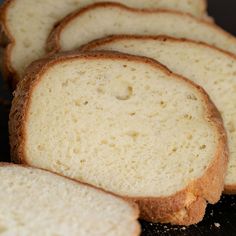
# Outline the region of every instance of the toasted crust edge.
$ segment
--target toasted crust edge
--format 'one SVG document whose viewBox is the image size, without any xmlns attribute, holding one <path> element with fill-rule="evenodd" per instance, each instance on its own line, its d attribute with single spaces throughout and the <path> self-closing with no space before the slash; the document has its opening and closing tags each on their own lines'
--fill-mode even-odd
<svg viewBox="0 0 236 236">
<path fill-rule="evenodd" d="M 228 38 L 235 41 L 235 45 L 236 44 L 236 40 L 234 36 L 227 32 L 208 20 L 203 19 L 199 19 L 195 17 L 190 14 L 176 11 L 172 10 L 158 9 L 151 9 L 153 10 L 147 9 L 137 9 L 129 7 L 119 3 L 99 2 L 87 6 L 76 11 L 70 14 L 56 24 L 49 35 L 47 42 L 46 48 L 50 56 L 51 55 L 62 51 L 60 43 L 60 37 L 62 32 L 67 25 L 76 18 L 84 14 L 88 11 L 93 10 L 97 8 L 104 7 L 102 8 L 112 7 L 121 9 L 130 12 L 134 12 L 139 14 L 156 13 L 171 13 L 180 16 L 184 16 L 199 22 L 205 25 L 207 25 L 215 30 L 216 30 L 221 34 L 225 35 Z"/>
<path fill-rule="evenodd" d="M 31 95 L 37 85 L 40 81 L 41 76 L 50 66 L 67 60 L 83 58 L 90 59 L 113 59 L 133 61 L 150 65 L 161 70 L 168 75 L 174 75 L 176 79 L 183 80 L 198 91 L 202 96 L 205 101 L 206 109 L 210 113 L 206 115 L 216 129 L 219 135 L 219 143 L 215 157 L 203 176 L 189 184 L 185 189 L 169 197 L 150 198 L 146 197 L 134 198 L 126 196 L 120 196 L 127 200 L 137 203 L 141 210 L 141 218 L 154 222 L 168 222 L 174 224 L 187 225 L 194 224 L 202 220 L 205 212 L 206 202 L 215 203 L 219 200 L 223 189 L 225 172 L 227 167 L 228 157 L 227 137 L 223 125 L 221 117 L 219 113 L 203 89 L 183 77 L 175 75 L 166 68 L 154 60 L 148 58 L 128 55 L 127 54 L 103 52 L 81 53 L 77 54 L 73 53 L 63 53 L 34 62 L 28 69 L 24 79 L 19 84 L 15 93 L 10 114 L 9 129 L 10 135 L 11 155 L 14 162 L 28 164 L 24 148 L 26 138 L 27 113 L 31 100 Z"/>
<path fill-rule="evenodd" d="M 96 46 L 97 47 L 121 40 L 125 39 L 146 40 L 151 40 L 166 41 L 182 43 L 188 43 L 197 46 L 202 46 L 215 51 L 222 54 L 223 55 L 228 57 L 231 59 L 236 61 L 236 55 L 232 54 L 231 53 L 207 44 L 202 42 L 197 42 L 192 40 L 186 39 L 180 39 L 168 36 L 160 35 L 161 36 L 145 35 L 112 35 L 114 36 L 110 36 L 95 40 L 87 44 L 82 46 L 80 49 L 82 51 L 91 51 L 96 50 Z M 229 195 L 234 194 L 236 194 L 236 183 L 234 184 L 225 184 L 224 189 L 224 193 Z"/>
<path fill-rule="evenodd" d="M 216 47 L 216 46 L 211 45 L 206 43 L 193 40 L 184 38 L 178 38 L 166 35 L 136 35 L 119 34 L 115 35 L 111 35 L 106 37 L 96 39 L 81 46 L 78 50 L 82 52 L 95 50 L 95 48 L 108 43 L 117 41 L 125 39 L 145 40 L 153 40 L 166 41 L 170 41 L 182 43 L 191 43 L 191 44 L 204 46 L 208 48 L 212 49 L 228 56 L 236 60 L 236 55 L 232 53 Z M 49 55 L 52 56 L 53 54 Z"/>
<path fill-rule="evenodd" d="M 82 185 L 86 186 L 101 193 L 107 194 L 112 196 L 126 203 L 128 202 L 123 199 L 123 198 L 107 191 L 105 191 L 95 186 L 89 185 L 91 184 L 81 182 L 81 181 L 70 178 L 48 170 L 40 168 L 36 168 L 25 164 L 18 164 L 3 162 L 0 163 L 0 168 L 3 167 L 19 167 L 29 169 L 38 169 L 43 171 L 47 173 L 53 174 L 67 180 L 68 181 Z M 134 223 L 136 226 L 134 232 L 134 234 L 130 236 L 136 236 L 140 235 L 141 231 L 141 225 L 137 222 L 140 212 L 137 204 L 133 202 L 129 202 L 128 204 L 133 210 L 133 219 Z"/>
</svg>

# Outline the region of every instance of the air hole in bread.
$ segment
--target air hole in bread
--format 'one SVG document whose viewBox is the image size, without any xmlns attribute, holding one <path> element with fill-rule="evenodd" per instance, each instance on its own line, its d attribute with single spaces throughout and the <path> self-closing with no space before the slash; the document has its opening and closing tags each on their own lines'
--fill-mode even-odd
<svg viewBox="0 0 236 236">
<path fill-rule="evenodd" d="M 55 167 L 59 170 L 69 171 L 68 170 L 70 169 L 69 166 L 68 166 L 64 163 L 63 163 L 59 160 L 58 159 L 55 163 Z"/>
<path fill-rule="evenodd" d="M 189 171 L 189 173 L 192 173 L 194 170 L 192 167 Z"/>
<path fill-rule="evenodd" d="M 104 94 L 105 92 L 104 88 L 101 86 L 97 88 L 97 92 L 100 94 Z"/>
<path fill-rule="evenodd" d="M 41 144 L 37 146 L 37 148 L 39 151 L 43 151 L 45 149 L 44 145 Z"/>
<path fill-rule="evenodd" d="M 192 118 L 192 115 L 189 114 L 185 114 L 184 117 L 185 119 L 192 120 L 193 116 Z"/>
<path fill-rule="evenodd" d="M 112 96 L 119 100 L 126 100 L 130 99 L 133 93 L 133 87 L 127 82 L 120 77 L 115 78 L 117 79 L 112 80 L 109 86 L 111 91 Z"/>
<path fill-rule="evenodd" d="M 172 152 L 176 152 L 177 151 L 177 147 L 174 147 L 172 150 Z"/>
<path fill-rule="evenodd" d="M 140 134 L 138 133 L 140 132 L 135 131 L 131 131 L 126 134 L 134 141 L 136 141 Z"/>
<path fill-rule="evenodd" d="M 167 103 L 163 101 L 160 101 L 160 105 L 163 109 L 164 108 L 167 106 Z"/>
<path fill-rule="evenodd" d="M 200 146 L 200 150 L 202 150 L 206 149 L 206 145 L 204 144 Z"/>
<path fill-rule="evenodd" d="M 62 87 L 67 87 L 68 85 L 68 80 L 66 80 L 66 81 L 62 83 Z"/>
<path fill-rule="evenodd" d="M 188 134 L 187 137 L 188 140 L 191 140 L 193 138 L 192 134 Z"/>
<path fill-rule="evenodd" d="M 197 99 L 195 95 L 193 94 L 189 94 L 188 96 L 187 94 L 187 99 L 191 100 L 195 100 L 196 102 Z"/>
<path fill-rule="evenodd" d="M 108 144 L 108 141 L 106 140 L 101 140 L 101 144 Z"/>
<path fill-rule="evenodd" d="M 80 107 L 81 103 L 82 102 L 78 99 L 74 101 L 75 105 L 75 106 Z"/>
</svg>

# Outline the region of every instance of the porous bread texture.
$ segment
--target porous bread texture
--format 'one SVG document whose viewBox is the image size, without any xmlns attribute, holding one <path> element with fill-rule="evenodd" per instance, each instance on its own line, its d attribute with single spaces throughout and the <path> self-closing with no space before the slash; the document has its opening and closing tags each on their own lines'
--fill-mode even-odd
<svg viewBox="0 0 236 236">
<path fill-rule="evenodd" d="M 5 33 L 11 42 L 8 48 L 5 60 L 6 72 L 6 76 L 16 76 L 15 80 L 22 76 L 25 68 L 33 61 L 40 58 L 46 54 L 45 46 L 48 35 L 58 21 L 64 18 L 68 14 L 80 8 L 92 3 L 101 2 L 101 0 L 21 0 L 7 0 L 3 6 L 0 16 L 4 29 Z M 204 17 L 206 14 L 206 0 L 134 0 L 109 0 L 109 2 L 118 2 L 126 4 L 129 6 L 140 8 L 160 8 L 180 10 L 181 11 L 190 13 L 198 17 Z"/>
<path fill-rule="evenodd" d="M 222 49 L 236 53 L 236 39 L 231 35 L 212 23 L 207 22 L 179 12 L 175 12 L 160 10 L 141 10 L 127 7 L 121 4 L 107 3 L 98 3 L 89 6 L 66 17 L 59 23 L 51 33 L 48 40 L 48 48 L 51 53 L 61 51 L 68 51 L 79 48 L 81 46 L 93 40 L 107 36 L 119 34 L 158 35 L 166 35 L 181 38 L 185 38 L 200 41 L 214 45 Z"/>
<path fill-rule="evenodd" d="M 181 40 L 168 37 L 142 36 L 127 36 L 114 36 L 99 40 L 84 47 L 83 50 L 111 50 L 143 56 L 149 57 L 159 61 L 174 72 L 184 76 L 203 87 L 209 94 L 211 98 L 221 113 L 223 118 L 228 135 L 229 148 L 230 154 L 228 169 L 225 181 L 225 193 L 236 194 L 236 108 L 236 57 L 227 53 L 218 50 L 210 46 L 187 40 Z"/>
<path fill-rule="evenodd" d="M 207 201 L 214 203 L 218 201 L 222 191 L 227 162 L 227 145 L 225 131 L 219 114 L 203 90 L 184 78 L 175 75 L 151 59 L 119 54 L 101 53 L 79 54 L 60 55 L 34 63 L 29 68 L 23 81 L 18 85 L 13 102 L 9 123 L 11 150 L 12 157 L 15 161 L 50 170 L 90 184 L 106 190 L 138 203 L 141 210 L 141 217 L 149 221 L 169 222 L 173 224 L 183 224 L 187 225 L 197 223 L 203 218 Z"/>
<path fill-rule="evenodd" d="M 0 163 L 0 176 L 1 180 L 0 191 L 0 234 L 3 236 L 8 235 L 29 236 L 34 235 L 38 236 L 47 235 L 64 235 L 85 236 L 90 235 L 111 236 L 124 235 L 135 236 L 140 234 L 140 226 L 136 220 L 138 216 L 138 209 L 133 207 L 123 200 L 102 191 L 57 175 L 43 170 L 17 165 Z"/>
</svg>

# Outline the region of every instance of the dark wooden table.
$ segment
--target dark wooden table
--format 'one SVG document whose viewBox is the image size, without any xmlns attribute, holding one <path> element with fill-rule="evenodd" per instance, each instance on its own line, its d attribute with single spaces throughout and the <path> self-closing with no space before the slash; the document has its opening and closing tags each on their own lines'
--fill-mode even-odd
<svg viewBox="0 0 236 236">
<path fill-rule="evenodd" d="M 189 227 L 175 227 L 168 225 L 154 224 L 143 222 L 141 222 L 143 229 L 142 236 L 152 236 L 156 235 L 167 236 L 171 235 L 178 236 L 236 236 L 236 196 L 222 196 L 221 201 L 217 204 L 213 206 L 210 205 L 208 206 L 206 215 L 203 221 L 197 225 Z M 209 7 L 208 11 L 215 19 L 215 21 L 225 29 L 235 35 L 236 35 L 236 0 L 208 0 Z M 0 161 L 10 161 L 9 154 L 8 133 L 7 129 L 8 117 L 10 106 L 7 102 L 3 102 L 2 99 L 10 101 L 11 99 L 11 94 L 8 90 L 6 85 L 0 77 Z M 0 0 L 0 4 L 2 1 Z"/>
</svg>

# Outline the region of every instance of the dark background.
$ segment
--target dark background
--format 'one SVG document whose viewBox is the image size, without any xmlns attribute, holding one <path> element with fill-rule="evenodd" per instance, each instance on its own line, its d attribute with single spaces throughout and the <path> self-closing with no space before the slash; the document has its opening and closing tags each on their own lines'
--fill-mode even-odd
<svg viewBox="0 0 236 236">
<path fill-rule="evenodd" d="M 142 235 L 147 236 L 157 235 L 170 236 L 170 235 L 183 236 L 236 236 L 236 200 L 235 196 L 222 196 L 221 201 L 216 205 L 212 206 L 210 205 L 208 206 L 206 215 L 203 221 L 197 225 L 189 227 L 175 227 L 168 225 L 154 224 L 143 222 L 141 222 L 143 227 L 143 231 Z M 209 8 L 208 9 L 209 14 L 214 17 L 216 23 L 221 26 L 226 30 L 230 32 L 236 36 L 236 0 L 209 0 L 208 3 Z M 9 161 L 9 152 L 7 128 L 8 116 L 10 105 L 11 94 L 8 90 L 6 85 L 0 77 L 0 161 Z M 2 1 L 0 0 L 0 4 Z"/>
<path fill-rule="evenodd" d="M 236 36 L 236 0 L 208 0 L 208 9 L 209 15 L 213 16 L 215 20 L 216 23 L 222 27 L 227 31 L 230 32 Z"/>
</svg>

